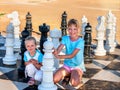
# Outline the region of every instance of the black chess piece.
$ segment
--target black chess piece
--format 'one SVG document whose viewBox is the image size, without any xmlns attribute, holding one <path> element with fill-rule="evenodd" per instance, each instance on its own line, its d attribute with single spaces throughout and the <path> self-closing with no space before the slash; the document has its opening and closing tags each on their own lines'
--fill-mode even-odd
<svg viewBox="0 0 120 90">
<path fill-rule="evenodd" d="M 32 26 L 32 22 L 31 21 L 32 17 L 29 11 L 26 16 L 26 29 L 29 31 L 29 35 L 32 36 L 32 29 L 33 31 Z"/>
<path fill-rule="evenodd" d="M 92 38 L 91 34 L 92 30 L 92 28 L 88 22 L 85 28 L 85 34 L 84 38 L 85 42 L 84 51 L 84 57 L 85 63 L 91 63 L 92 61 L 91 47 Z"/>
<path fill-rule="evenodd" d="M 44 24 L 39 26 L 39 30 L 41 33 L 40 44 L 40 48 L 39 48 L 42 54 L 44 54 L 43 49 L 43 44 L 46 40 L 47 42 L 47 37 L 48 37 L 47 33 L 49 32 L 50 28 L 50 26 L 48 25 L 45 24 L 47 23 L 42 23 Z"/>
<path fill-rule="evenodd" d="M 64 13 L 63 13 L 61 18 L 62 18 L 61 24 L 61 28 L 60 26 L 62 32 L 62 36 L 67 35 L 67 30 L 66 32 L 67 28 L 67 14 L 65 10 Z"/>
<path fill-rule="evenodd" d="M 21 49 L 20 47 L 21 53 L 20 54 L 22 58 L 20 67 L 18 69 L 18 74 L 19 78 L 21 78 L 25 77 L 24 70 L 25 72 L 25 67 L 23 57 L 24 59 L 24 52 L 26 51 L 25 44 L 25 38 L 29 36 L 29 30 L 28 32 L 27 28 L 24 28 L 26 29 L 21 32 L 22 38 L 21 37 L 22 40 L 21 45 Z"/>
</svg>

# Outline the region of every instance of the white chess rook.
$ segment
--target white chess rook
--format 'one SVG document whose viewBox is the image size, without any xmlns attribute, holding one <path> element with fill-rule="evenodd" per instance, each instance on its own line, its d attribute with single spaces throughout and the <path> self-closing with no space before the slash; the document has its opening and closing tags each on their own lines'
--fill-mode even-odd
<svg viewBox="0 0 120 90">
<path fill-rule="evenodd" d="M 14 36 L 13 32 L 14 28 L 11 22 L 7 27 L 7 32 L 6 30 L 7 33 L 5 47 L 6 45 L 6 53 L 4 58 L 3 59 L 3 64 L 9 65 L 13 65 L 16 64 L 16 60 L 17 60 L 14 54 L 13 45 L 14 47 Z"/>
<path fill-rule="evenodd" d="M 60 40 L 61 35 L 62 36 L 61 30 L 55 29 L 50 31 L 50 36 L 52 39 L 53 45 L 54 43 L 54 48 L 57 49 L 60 44 L 59 40 Z M 59 60 L 58 59 L 54 57 L 54 66 L 56 69 L 59 68 Z"/>
<path fill-rule="evenodd" d="M 52 53 L 53 43 L 51 41 L 47 41 L 43 44 L 44 48 L 44 53 L 45 51 L 43 58 L 43 65 L 41 69 L 43 70 L 43 76 L 42 83 L 38 86 L 38 90 L 57 90 L 57 86 L 54 84 L 53 79 L 53 71 L 55 70 L 54 65 L 54 58 Z"/>
</svg>

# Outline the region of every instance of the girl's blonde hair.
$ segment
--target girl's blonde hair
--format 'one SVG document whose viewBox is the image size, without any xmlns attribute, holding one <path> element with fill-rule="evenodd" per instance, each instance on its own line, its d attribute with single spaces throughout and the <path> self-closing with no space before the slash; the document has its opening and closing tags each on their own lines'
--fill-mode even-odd
<svg viewBox="0 0 120 90">
<path fill-rule="evenodd" d="M 25 38 L 25 42 L 28 41 L 33 40 L 36 46 L 37 44 L 36 39 L 34 37 L 30 36 L 29 36 Z"/>
<path fill-rule="evenodd" d="M 74 19 L 70 19 L 68 22 L 68 27 L 72 25 L 75 25 L 78 29 L 80 26 L 78 20 Z"/>
</svg>

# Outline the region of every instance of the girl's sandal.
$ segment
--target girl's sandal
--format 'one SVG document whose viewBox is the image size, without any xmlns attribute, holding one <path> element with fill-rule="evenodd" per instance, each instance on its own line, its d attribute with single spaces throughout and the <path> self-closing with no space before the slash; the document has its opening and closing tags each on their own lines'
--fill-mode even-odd
<svg viewBox="0 0 120 90">
<path fill-rule="evenodd" d="M 80 90 L 78 89 L 83 86 L 83 82 L 81 80 L 81 82 L 78 86 L 74 87 L 76 90 Z"/>
<path fill-rule="evenodd" d="M 35 80 L 32 78 L 30 78 L 29 82 L 28 80 L 28 85 L 30 85 L 30 86 L 35 84 Z"/>
</svg>

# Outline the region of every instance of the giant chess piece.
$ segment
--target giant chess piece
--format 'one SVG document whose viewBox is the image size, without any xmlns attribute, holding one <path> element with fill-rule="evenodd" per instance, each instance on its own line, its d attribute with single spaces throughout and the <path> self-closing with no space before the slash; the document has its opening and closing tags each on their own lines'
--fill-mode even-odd
<svg viewBox="0 0 120 90">
<path fill-rule="evenodd" d="M 114 35 L 113 33 L 114 42 L 114 46 L 115 48 L 118 44 L 117 40 L 116 39 L 116 31 L 117 33 L 116 26 L 116 18 L 113 14 L 113 31 Z"/>
<path fill-rule="evenodd" d="M 105 26 L 104 25 L 105 21 L 105 17 L 103 16 L 99 16 L 98 19 L 98 24 L 96 28 L 97 32 L 97 39 L 96 37 L 97 41 L 97 47 L 95 51 L 95 55 L 98 56 L 105 56 L 106 54 L 106 50 L 104 48 L 104 40 L 105 36 L 104 38 Z"/>
<path fill-rule="evenodd" d="M 67 30 L 66 32 L 67 28 L 67 14 L 64 10 L 64 13 L 62 15 L 61 27 L 60 27 L 62 32 L 62 36 L 67 35 Z"/>
<path fill-rule="evenodd" d="M 43 44 L 44 48 L 44 53 L 45 51 L 43 58 L 43 65 L 41 69 L 43 70 L 43 78 L 42 83 L 38 86 L 38 90 L 57 90 L 57 86 L 54 84 L 53 79 L 53 71 L 55 70 L 54 65 L 54 57 L 52 53 L 53 49 L 52 51 L 54 45 L 53 44 L 51 41 L 48 41 L 44 42 L 44 46 Z"/>
<path fill-rule="evenodd" d="M 42 23 L 44 24 L 39 26 L 39 30 L 41 33 L 40 46 L 40 50 L 44 55 L 43 48 L 43 44 L 46 40 L 47 42 L 47 37 L 48 37 L 47 33 L 49 32 L 50 28 L 50 26 L 48 25 L 45 24 L 47 23 Z"/>
<path fill-rule="evenodd" d="M 12 13 L 7 15 L 7 17 L 12 19 L 11 22 L 13 24 L 14 28 L 14 47 L 17 51 L 18 48 L 18 52 L 19 51 L 21 43 L 20 40 L 19 36 L 20 30 L 20 26 L 19 28 L 20 24 L 19 15 L 17 11 L 16 11 L 12 12 Z"/>
<path fill-rule="evenodd" d="M 60 39 L 62 35 L 61 31 L 57 29 L 52 30 L 50 32 L 50 36 L 52 39 L 53 45 L 54 43 L 54 48 L 57 49 L 60 44 Z M 56 69 L 59 68 L 59 60 L 58 59 L 54 57 L 54 66 Z"/>
<path fill-rule="evenodd" d="M 4 46 L 5 40 L 5 39 L 2 35 L 0 31 L 0 47 L 3 46 Z"/>
<path fill-rule="evenodd" d="M 3 50 L 4 53 L 0 53 L 1 56 L 4 56 L 5 54 L 5 52 L 4 51 L 6 50 L 5 43 L 6 38 L 1 34 L 1 31 L 0 33 L 0 51 L 2 52 Z"/>
<path fill-rule="evenodd" d="M 110 10 L 107 16 L 107 21 L 106 34 L 106 39 L 105 48 L 107 52 L 114 52 L 115 50 L 115 29 L 114 31 L 113 26 L 114 16 L 111 11 Z"/>
<path fill-rule="evenodd" d="M 84 38 L 85 32 L 85 28 L 88 22 L 88 20 L 84 15 L 82 18 L 82 32 L 81 33 L 83 38 Z"/>
<path fill-rule="evenodd" d="M 87 25 L 85 28 L 85 34 L 84 38 L 85 42 L 84 51 L 84 55 L 85 63 L 91 63 L 92 61 L 91 47 L 92 37 L 91 36 L 92 28 L 88 22 Z"/>
<path fill-rule="evenodd" d="M 32 21 L 32 17 L 29 11 L 26 16 L 26 28 L 29 32 L 30 35 L 28 36 L 32 36 L 32 32 L 33 28 L 32 30 L 32 24 L 31 19 Z"/>
<path fill-rule="evenodd" d="M 4 58 L 3 59 L 3 64 L 9 65 L 13 65 L 17 63 L 16 62 L 17 59 L 14 54 L 14 48 L 13 50 L 14 42 L 14 36 L 13 31 L 14 33 L 14 28 L 11 22 L 7 27 L 7 31 L 5 32 L 7 32 L 5 45 L 6 47 L 6 53 Z"/>
<path fill-rule="evenodd" d="M 21 40 L 22 38 L 21 46 L 20 50 L 21 48 L 21 53 L 20 54 L 22 58 L 20 67 L 18 69 L 18 74 L 19 78 L 21 78 L 25 77 L 24 70 L 25 70 L 24 59 L 24 52 L 26 51 L 25 44 L 25 38 L 29 36 L 30 35 L 28 30 L 25 28 L 26 29 L 21 32 L 22 37 Z"/>
</svg>

